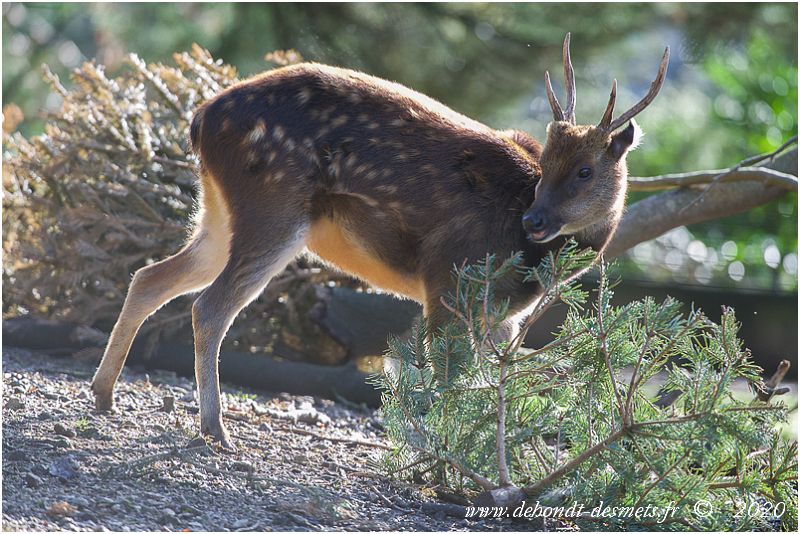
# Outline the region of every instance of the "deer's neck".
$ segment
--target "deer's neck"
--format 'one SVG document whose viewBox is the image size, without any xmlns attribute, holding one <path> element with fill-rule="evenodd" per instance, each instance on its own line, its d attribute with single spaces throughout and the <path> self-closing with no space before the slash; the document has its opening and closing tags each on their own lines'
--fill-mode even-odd
<svg viewBox="0 0 800 534">
<path fill-rule="evenodd" d="M 591 248 L 599 253 L 603 251 L 610 241 L 619 223 L 622 214 L 618 214 L 614 216 L 590 226 L 573 235 L 581 248 Z"/>
</svg>

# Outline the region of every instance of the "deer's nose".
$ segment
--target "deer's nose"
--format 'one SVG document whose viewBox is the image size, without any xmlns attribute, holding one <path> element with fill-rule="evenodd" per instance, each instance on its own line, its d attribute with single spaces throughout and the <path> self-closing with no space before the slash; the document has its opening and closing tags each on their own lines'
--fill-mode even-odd
<svg viewBox="0 0 800 534">
<path fill-rule="evenodd" d="M 523 217 L 523 228 L 530 233 L 538 232 L 544 229 L 547 225 L 547 220 L 544 214 L 541 211 L 527 212 Z"/>
</svg>

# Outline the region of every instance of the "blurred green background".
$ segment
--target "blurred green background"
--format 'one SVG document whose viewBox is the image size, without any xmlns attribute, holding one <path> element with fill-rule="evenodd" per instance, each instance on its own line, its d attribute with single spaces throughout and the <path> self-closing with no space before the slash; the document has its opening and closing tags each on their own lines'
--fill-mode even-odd
<svg viewBox="0 0 800 534">
<path fill-rule="evenodd" d="M 353 68 L 400 82 L 432 96 L 463 113 L 498 128 L 519 127 L 542 139 L 546 124 L 552 117 L 544 92 L 543 70 L 556 72 L 557 91 L 561 90 L 560 48 L 565 32 L 572 31 L 572 54 L 577 76 L 579 123 L 596 123 L 602 114 L 613 77 L 619 80 L 618 109 L 629 107 L 648 90 L 665 44 L 673 49 L 668 80 L 660 96 L 638 119 L 646 135 L 643 146 L 629 157 L 630 174 L 642 176 L 731 166 L 748 156 L 775 149 L 797 131 L 797 5 L 792 3 L 646 4 L 227 4 L 113 4 L 3 3 L 3 104 L 18 104 L 26 117 L 19 129 L 27 135 L 41 133 L 45 110 L 58 108 L 59 100 L 42 81 L 40 66 L 44 62 L 63 78 L 83 61 L 95 59 L 112 73 L 121 68 L 124 55 L 134 51 L 147 61 L 171 62 L 171 52 L 185 50 L 195 41 L 247 76 L 270 67 L 263 55 L 275 49 L 297 49 L 306 59 Z M 797 293 L 797 194 L 793 194 L 744 214 L 677 230 L 630 250 L 621 268 L 625 279 L 784 293 Z"/>
</svg>

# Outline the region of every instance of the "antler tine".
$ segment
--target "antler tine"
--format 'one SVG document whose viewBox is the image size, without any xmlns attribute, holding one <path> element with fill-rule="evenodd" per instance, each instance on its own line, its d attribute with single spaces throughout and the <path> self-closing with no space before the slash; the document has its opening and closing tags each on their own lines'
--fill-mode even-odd
<svg viewBox="0 0 800 534">
<path fill-rule="evenodd" d="M 567 97 L 566 108 L 564 111 L 564 120 L 572 124 L 576 124 L 575 110 L 576 100 L 576 92 L 574 76 L 574 72 L 571 61 L 570 50 L 570 40 L 571 34 L 568 32 L 563 43 L 562 54 Z"/>
<path fill-rule="evenodd" d="M 599 124 L 598 123 L 598 128 L 607 130 L 610 126 L 613 115 L 614 106 L 615 106 L 617 86 L 617 81 L 615 78 L 612 83 L 612 87 L 607 107 L 601 120 Z"/>
<path fill-rule="evenodd" d="M 547 96 L 554 116 L 554 120 L 559 121 L 564 120 L 564 113 L 554 93 L 550 80 L 549 71 L 545 71 L 545 79 Z"/>
<path fill-rule="evenodd" d="M 666 48 L 660 64 L 657 76 L 650 86 L 650 89 L 646 96 L 626 112 L 609 124 L 607 130 L 613 131 L 619 128 L 646 108 L 653 100 L 656 97 L 664 83 L 670 54 L 669 47 Z"/>
</svg>

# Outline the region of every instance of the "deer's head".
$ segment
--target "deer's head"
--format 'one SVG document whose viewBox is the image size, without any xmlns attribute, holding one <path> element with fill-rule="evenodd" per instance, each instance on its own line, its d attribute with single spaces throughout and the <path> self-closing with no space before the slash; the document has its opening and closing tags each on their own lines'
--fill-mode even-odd
<svg viewBox="0 0 800 534">
<path fill-rule="evenodd" d="M 552 89 L 549 73 L 545 74 L 547 94 L 555 119 L 548 125 L 546 143 L 540 159 L 541 178 L 536 187 L 535 200 L 523 217 L 523 224 L 533 242 L 547 242 L 560 235 L 573 235 L 591 231 L 595 227 L 616 226 L 622 213 L 625 198 L 627 177 L 626 154 L 637 146 L 641 133 L 633 118 L 650 104 L 664 83 L 669 56 L 669 47 L 665 50 L 657 75 L 647 95 L 629 110 L 612 120 L 616 96 L 616 80 L 614 80 L 607 108 L 599 124 L 588 126 L 576 125 L 575 112 L 576 92 L 569 48 L 570 35 L 567 34 L 563 47 L 563 58 L 567 95 L 566 108 L 562 109 Z"/>
</svg>

